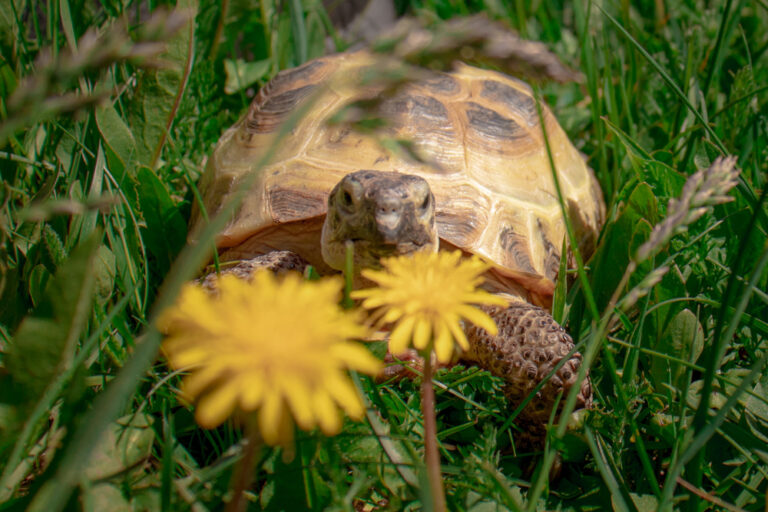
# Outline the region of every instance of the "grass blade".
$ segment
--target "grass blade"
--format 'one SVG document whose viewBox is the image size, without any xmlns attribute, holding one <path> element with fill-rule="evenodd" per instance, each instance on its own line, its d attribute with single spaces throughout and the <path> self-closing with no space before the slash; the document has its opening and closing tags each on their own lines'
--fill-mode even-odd
<svg viewBox="0 0 768 512">
<path fill-rule="evenodd" d="M 687 97 L 674 80 L 634 37 L 614 18 L 599 5 L 595 5 L 603 14 L 619 31 L 622 35 L 628 39 L 637 50 L 651 65 L 678 97 L 698 120 L 703 128 L 723 155 L 727 154 L 727 150 L 714 131 L 696 107 L 689 101 Z"/>
<path fill-rule="evenodd" d="M 609 459 L 606 449 L 602 439 L 596 437 L 590 428 L 585 428 L 585 434 L 599 471 L 611 494 L 612 500 L 616 510 L 624 512 L 638 512 L 624 483 L 622 482 L 614 462 Z"/>
</svg>

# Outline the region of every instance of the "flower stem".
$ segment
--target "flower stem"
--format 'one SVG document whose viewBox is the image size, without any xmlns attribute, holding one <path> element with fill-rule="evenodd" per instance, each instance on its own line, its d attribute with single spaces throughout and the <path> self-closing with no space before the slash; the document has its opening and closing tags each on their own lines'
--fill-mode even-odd
<svg viewBox="0 0 768 512">
<path fill-rule="evenodd" d="M 226 512 L 242 512 L 247 509 L 247 505 L 244 492 L 249 485 L 253 475 L 254 457 L 260 450 L 261 445 L 259 431 L 258 433 L 257 419 L 255 414 L 250 414 L 247 420 L 245 433 L 246 441 L 243 455 L 235 469 L 233 480 L 233 494 L 231 500 L 227 505 Z"/>
<path fill-rule="evenodd" d="M 437 444 L 437 437 L 434 390 L 432 383 L 432 352 L 431 348 L 423 353 L 424 361 L 424 370 L 421 388 L 422 408 L 424 427 L 425 461 L 430 488 L 435 512 L 445 512 L 445 499 L 441 476 L 440 457 Z"/>
</svg>

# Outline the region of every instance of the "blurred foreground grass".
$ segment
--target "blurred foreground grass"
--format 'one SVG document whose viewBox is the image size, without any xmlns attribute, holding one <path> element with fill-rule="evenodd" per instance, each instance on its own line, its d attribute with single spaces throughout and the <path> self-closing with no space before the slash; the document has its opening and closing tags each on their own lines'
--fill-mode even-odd
<svg viewBox="0 0 768 512">
<path fill-rule="evenodd" d="M 0 509 L 55 509 L 218 510 L 229 489 L 232 467 L 242 451 L 241 430 L 232 425 L 202 431 L 174 392 L 180 378 L 154 359 L 159 334 L 146 329 L 157 301 L 168 301 L 205 258 L 204 248 L 182 254 L 189 212 L 203 163 L 221 133 L 241 115 L 255 91 L 276 72 L 325 53 L 331 24 L 319 0 L 178 2 L 176 12 L 156 3 L 10 0 L 0 4 L 0 404 Z M 450 510 L 538 509 L 697 510 L 765 510 L 768 481 L 768 272 L 768 217 L 765 203 L 768 70 L 768 5 L 760 1 L 602 2 L 398 1 L 399 11 L 446 19 L 482 11 L 505 22 L 527 38 L 544 42 L 585 78 L 582 84 L 544 85 L 544 97 L 599 177 L 608 205 L 608 219 L 595 256 L 586 264 L 596 311 L 603 315 L 633 255 L 667 214 L 668 200 L 679 196 L 686 177 L 721 155 L 735 155 L 742 175 L 731 201 L 702 216 L 636 270 L 619 299 L 659 265 L 671 270 L 614 325 L 602 330 L 577 280 L 556 299 L 556 314 L 585 351 L 597 357 L 591 371 L 597 402 L 576 430 L 552 442 L 545 454 L 519 454 L 511 449 L 515 431 L 498 381 L 473 367 L 439 371 L 438 426 Z M 263 452 L 252 495 L 254 509 L 419 509 L 420 489 L 391 459 L 382 435 L 387 429 L 405 454 L 422 447 L 417 385 L 410 382 L 380 386 L 361 383 L 386 425 L 348 424 L 338 437 L 299 434 L 296 458 L 285 463 L 277 449 Z M 565 461 L 560 479 L 547 484 L 544 470 L 529 474 L 529 468 L 550 458 L 556 449 Z"/>
</svg>

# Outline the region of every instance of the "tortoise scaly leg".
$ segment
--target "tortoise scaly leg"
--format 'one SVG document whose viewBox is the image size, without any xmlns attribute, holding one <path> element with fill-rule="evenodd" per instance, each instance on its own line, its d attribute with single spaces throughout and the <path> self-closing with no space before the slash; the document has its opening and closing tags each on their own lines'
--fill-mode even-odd
<svg viewBox="0 0 768 512">
<path fill-rule="evenodd" d="M 263 269 L 267 269 L 279 275 L 291 271 L 295 271 L 303 273 L 309 265 L 307 261 L 299 255 L 291 251 L 283 250 L 278 251 L 274 251 L 245 260 L 241 260 L 232 266 L 232 262 L 224 262 L 221 266 L 220 275 L 232 274 L 239 278 L 250 281 L 254 273 L 258 270 Z M 202 287 L 210 291 L 215 290 L 217 281 L 219 277 L 215 272 L 210 272 L 199 280 Z"/>
<path fill-rule="evenodd" d="M 498 334 L 492 337 L 483 329 L 473 325 L 467 325 L 466 332 L 471 347 L 469 353 L 464 356 L 507 382 L 505 392 L 513 408 L 518 406 L 574 347 L 572 339 L 546 310 L 524 302 L 513 302 L 507 307 L 484 307 L 483 309 L 493 317 L 498 327 Z M 577 351 L 548 379 L 521 412 L 515 421 L 524 433 L 523 444 L 536 449 L 542 449 L 545 437 L 545 428 L 558 395 L 562 393 L 563 400 L 576 381 L 582 358 Z M 577 409 L 591 407 L 592 391 L 588 377 L 582 381 L 578 396 Z"/>
</svg>

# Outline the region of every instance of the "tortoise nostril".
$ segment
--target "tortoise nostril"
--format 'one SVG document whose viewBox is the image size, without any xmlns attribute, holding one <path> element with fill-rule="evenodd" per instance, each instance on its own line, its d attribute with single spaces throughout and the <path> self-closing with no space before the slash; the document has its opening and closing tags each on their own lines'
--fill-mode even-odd
<svg viewBox="0 0 768 512">
<path fill-rule="evenodd" d="M 398 210 L 399 209 L 395 206 L 389 205 L 391 206 L 379 206 L 377 209 L 377 214 L 380 215 L 389 215 L 396 214 Z"/>
<path fill-rule="evenodd" d="M 397 237 L 397 234 L 400 230 L 402 218 L 400 209 L 392 206 L 380 206 L 376 208 L 375 220 L 377 229 L 381 235 L 388 239 L 393 237 Z"/>
</svg>

